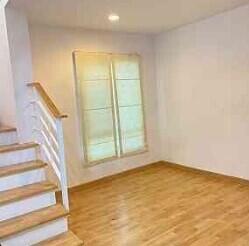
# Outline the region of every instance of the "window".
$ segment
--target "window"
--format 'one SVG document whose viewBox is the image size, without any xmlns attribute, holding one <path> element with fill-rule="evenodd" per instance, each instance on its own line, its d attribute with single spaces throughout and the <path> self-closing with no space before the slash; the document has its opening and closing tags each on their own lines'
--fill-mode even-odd
<svg viewBox="0 0 249 246">
<path fill-rule="evenodd" d="M 136 55 L 121 55 L 74 52 L 75 71 L 77 82 L 79 105 L 81 120 L 85 157 L 88 163 L 94 163 L 109 159 L 121 157 L 146 150 L 146 140 L 144 114 L 141 85 L 140 68 L 140 58 Z"/>
</svg>

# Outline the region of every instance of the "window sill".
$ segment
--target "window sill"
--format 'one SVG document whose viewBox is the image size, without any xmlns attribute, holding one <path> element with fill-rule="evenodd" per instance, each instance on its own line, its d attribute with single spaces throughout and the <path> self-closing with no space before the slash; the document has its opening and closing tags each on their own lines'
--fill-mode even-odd
<svg viewBox="0 0 249 246">
<path fill-rule="evenodd" d="M 116 161 L 121 160 L 125 158 L 133 157 L 135 156 L 144 154 L 149 152 L 148 148 L 144 148 L 144 149 L 139 150 L 128 153 L 123 155 L 119 157 L 116 157 L 116 156 L 104 159 L 97 161 L 86 163 L 84 165 L 85 168 L 88 168 L 93 167 L 99 165 L 106 164 L 108 162 Z"/>
</svg>

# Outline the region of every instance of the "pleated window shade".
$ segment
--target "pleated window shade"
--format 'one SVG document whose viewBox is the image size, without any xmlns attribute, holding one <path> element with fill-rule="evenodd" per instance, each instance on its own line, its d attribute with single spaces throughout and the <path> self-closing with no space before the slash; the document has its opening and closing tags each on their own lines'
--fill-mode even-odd
<svg viewBox="0 0 249 246">
<path fill-rule="evenodd" d="M 96 53 L 74 52 L 75 69 L 77 81 L 79 108 L 81 116 L 81 122 L 83 138 L 85 159 L 90 164 L 99 163 L 105 160 L 109 160 L 144 151 L 147 149 L 146 141 L 143 100 L 140 72 L 140 57 L 137 55 L 121 55 Z"/>
</svg>

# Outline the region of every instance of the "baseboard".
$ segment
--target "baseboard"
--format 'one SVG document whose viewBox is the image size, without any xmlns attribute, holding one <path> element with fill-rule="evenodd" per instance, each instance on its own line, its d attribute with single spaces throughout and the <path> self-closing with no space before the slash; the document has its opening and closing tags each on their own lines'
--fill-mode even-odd
<svg viewBox="0 0 249 246">
<path fill-rule="evenodd" d="M 135 173 L 139 171 L 142 171 L 149 168 L 153 168 L 156 165 L 162 165 L 166 167 L 171 168 L 177 169 L 189 172 L 207 176 L 215 178 L 217 178 L 225 180 L 249 185 L 249 180 L 244 179 L 237 177 L 217 173 L 210 171 L 200 169 L 188 166 L 183 164 L 170 162 L 168 161 L 159 161 L 157 162 L 151 163 L 147 165 L 128 170 L 117 174 L 115 174 L 92 181 L 76 186 L 69 188 L 69 192 L 76 192 L 81 190 L 84 189 L 92 187 L 100 183 L 100 182 L 104 184 L 105 183 L 110 181 L 114 179 L 117 179 L 125 175 L 127 175 Z M 57 191 L 57 195 L 58 197 L 58 193 Z"/>
<path fill-rule="evenodd" d="M 159 162 L 155 162 L 151 163 L 141 166 L 130 169 L 116 174 L 114 174 L 100 178 L 100 179 L 95 180 L 85 183 L 72 187 L 69 188 L 69 192 L 75 192 L 79 191 L 83 188 L 92 187 L 100 182 L 104 183 L 103 184 L 112 180 L 124 176 L 122 175 L 127 175 L 140 171 L 142 171 L 151 167 L 155 165 L 156 164 L 163 165 L 165 164 L 161 161 L 157 161 Z"/>
<path fill-rule="evenodd" d="M 249 180 L 233 176 L 217 173 L 211 171 L 200 169 L 193 167 L 189 167 L 191 166 L 180 163 L 176 163 L 168 161 L 161 161 L 162 164 L 169 166 L 167 167 L 175 168 L 190 172 L 199 174 L 204 175 L 211 177 L 228 180 L 230 181 L 237 182 L 244 184 L 248 184 L 249 186 Z"/>
</svg>

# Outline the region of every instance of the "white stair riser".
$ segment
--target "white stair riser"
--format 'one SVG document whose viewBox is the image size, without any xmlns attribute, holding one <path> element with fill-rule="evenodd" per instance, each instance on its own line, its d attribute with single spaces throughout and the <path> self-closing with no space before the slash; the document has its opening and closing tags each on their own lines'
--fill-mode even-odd
<svg viewBox="0 0 249 246">
<path fill-rule="evenodd" d="M 13 131 L 13 132 L 0 133 L 0 146 L 3 145 L 8 145 L 12 144 L 17 143 L 17 133 Z"/>
<path fill-rule="evenodd" d="M 30 246 L 34 244 L 38 243 L 47 239 L 58 235 L 67 231 L 68 230 L 67 219 L 66 217 L 48 223 L 34 228 L 18 234 L 14 236 L 1 240 L 0 241 L 1 246 Z"/>
<path fill-rule="evenodd" d="M 21 187 L 22 186 L 31 184 L 43 181 L 45 181 L 46 177 L 44 168 L 40 168 L 40 169 L 33 170 L 22 173 L 17 174 L 0 178 L 0 192 L 2 191 L 9 190 L 15 188 Z"/>
<path fill-rule="evenodd" d="M 24 162 L 33 161 L 31 160 L 36 160 L 37 155 L 36 151 L 37 152 L 36 148 L 31 148 L 29 149 L 20 150 L 16 151 L 12 151 L 4 153 L 0 153 L 0 167 L 5 166 L 7 166 Z"/>
<path fill-rule="evenodd" d="M 0 206 L 0 221 L 1 221 L 13 218 L 17 216 L 23 215 L 49 206 L 55 205 L 56 201 L 55 197 L 55 193 L 52 191 L 53 192 L 46 193 L 39 195 L 26 199 L 8 204 Z"/>
</svg>

